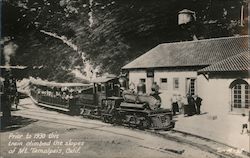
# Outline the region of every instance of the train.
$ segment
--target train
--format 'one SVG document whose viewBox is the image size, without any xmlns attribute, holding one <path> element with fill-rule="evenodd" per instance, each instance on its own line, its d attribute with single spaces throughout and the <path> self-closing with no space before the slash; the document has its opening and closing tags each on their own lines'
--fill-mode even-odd
<svg viewBox="0 0 250 158">
<path fill-rule="evenodd" d="M 99 119 L 107 123 L 132 127 L 142 129 L 165 130 L 170 130 L 174 128 L 175 124 L 172 115 L 172 110 L 161 108 L 161 100 L 158 93 L 150 94 L 139 94 L 127 88 L 122 87 L 118 77 L 98 77 L 89 84 L 75 83 L 57 83 L 33 80 L 30 81 L 30 97 L 38 105 L 50 108 L 69 112 L 71 114 L 76 115 L 80 115 L 86 118 Z"/>
</svg>

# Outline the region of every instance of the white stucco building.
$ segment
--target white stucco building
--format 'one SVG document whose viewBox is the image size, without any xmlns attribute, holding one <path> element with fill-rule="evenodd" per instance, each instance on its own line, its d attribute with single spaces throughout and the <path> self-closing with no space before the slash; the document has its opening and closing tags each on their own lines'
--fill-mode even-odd
<svg viewBox="0 0 250 158">
<path fill-rule="evenodd" d="M 123 67 L 122 70 L 128 73 L 129 83 L 133 83 L 136 85 L 140 82 L 145 82 L 146 86 L 146 92 L 150 94 L 152 83 L 155 82 L 160 86 L 160 89 L 163 107 L 170 107 L 170 100 L 173 94 L 180 94 L 184 97 L 187 93 L 199 95 L 203 100 L 202 110 L 208 112 L 216 114 L 240 113 L 245 113 L 247 114 L 250 108 L 250 81 L 249 70 L 250 66 L 249 41 L 249 36 L 240 36 L 238 37 L 231 37 L 182 42 L 161 44 L 157 46 Z"/>
</svg>

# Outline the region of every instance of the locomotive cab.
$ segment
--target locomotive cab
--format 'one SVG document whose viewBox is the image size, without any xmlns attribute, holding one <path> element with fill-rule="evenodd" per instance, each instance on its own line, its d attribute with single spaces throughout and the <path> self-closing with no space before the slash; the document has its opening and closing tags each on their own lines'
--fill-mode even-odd
<svg viewBox="0 0 250 158">
<path fill-rule="evenodd" d="M 102 77 L 92 80 L 92 81 L 94 85 L 93 91 L 95 100 L 97 106 L 101 106 L 101 104 L 103 99 L 107 99 L 109 97 L 115 96 L 119 97 L 120 93 L 120 87 L 119 83 L 118 78 L 107 78 Z"/>
<path fill-rule="evenodd" d="M 110 97 L 116 96 L 119 97 L 120 89 L 118 78 L 114 77 L 99 77 L 95 79 L 94 78 L 91 82 L 93 83 L 93 90 L 91 94 L 90 93 L 86 94 L 81 94 L 83 95 L 79 96 L 78 103 L 81 107 L 81 113 L 84 117 L 95 118 L 100 118 L 103 111 L 108 110 L 103 107 L 103 100 L 105 100 Z M 86 104 L 87 99 L 91 98 L 92 101 L 91 104 Z"/>
</svg>

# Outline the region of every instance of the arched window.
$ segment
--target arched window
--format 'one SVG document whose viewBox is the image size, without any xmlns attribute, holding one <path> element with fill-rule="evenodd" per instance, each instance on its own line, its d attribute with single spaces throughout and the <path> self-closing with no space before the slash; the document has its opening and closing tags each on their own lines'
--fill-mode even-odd
<svg viewBox="0 0 250 158">
<path fill-rule="evenodd" d="M 244 80 L 240 79 L 237 79 L 231 83 L 229 87 L 231 90 L 231 98 L 232 108 L 250 108 L 250 87 L 248 83 Z"/>
</svg>

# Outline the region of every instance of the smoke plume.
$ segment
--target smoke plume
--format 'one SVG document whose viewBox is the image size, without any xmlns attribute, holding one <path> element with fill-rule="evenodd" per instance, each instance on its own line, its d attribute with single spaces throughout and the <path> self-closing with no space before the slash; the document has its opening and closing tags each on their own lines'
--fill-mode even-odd
<svg viewBox="0 0 250 158">
<path fill-rule="evenodd" d="M 11 57 L 15 55 L 16 50 L 18 47 L 18 45 L 12 42 L 8 42 L 8 44 L 4 45 L 3 52 L 5 60 L 5 66 L 8 67 L 10 66 L 10 61 Z"/>
</svg>

